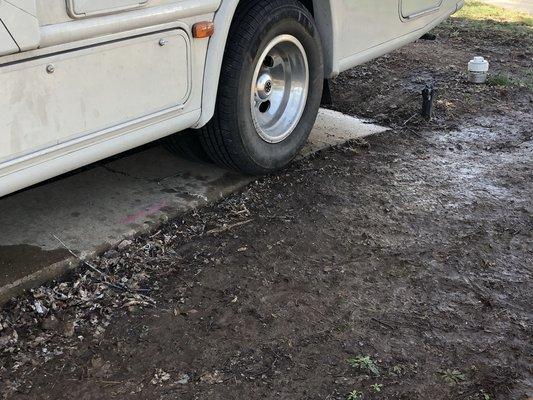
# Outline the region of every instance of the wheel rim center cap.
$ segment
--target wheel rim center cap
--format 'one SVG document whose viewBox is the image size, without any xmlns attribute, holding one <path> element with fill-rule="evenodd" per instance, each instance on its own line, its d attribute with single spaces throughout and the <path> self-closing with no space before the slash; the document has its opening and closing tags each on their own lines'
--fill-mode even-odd
<svg viewBox="0 0 533 400">
<path fill-rule="evenodd" d="M 271 76 L 266 73 L 262 75 L 258 78 L 257 85 L 257 94 L 260 99 L 264 100 L 268 98 L 271 94 L 273 89 L 273 84 Z"/>
</svg>

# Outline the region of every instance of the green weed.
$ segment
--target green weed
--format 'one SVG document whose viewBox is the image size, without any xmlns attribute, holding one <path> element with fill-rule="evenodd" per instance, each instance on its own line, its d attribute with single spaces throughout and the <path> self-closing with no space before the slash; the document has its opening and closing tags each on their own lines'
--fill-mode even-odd
<svg viewBox="0 0 533 400">
<path fill-rule="evenodd" d="M 466 376 L 461 372 L 457 370 L 453 370 L 447 369 L 441 373 L 442 378 L 444 379 L 446 383 L 453 386 L 457 384 L 466 380 Z"/>
<path fill-rule="evenodd" d="M 383 384 L 378 384 L 376 383 L 371 385 L 372 390 L 377 393 L 381 392 L 382 388 L 383 388 Z"/>
<path fill-rule="evenodd" d="M 513 78 L 508 75 L 501 74 L 491 75 L 488 77 L 486 83 L 491 86 L 507 87 L 520 86 L 524 86 L 530 89 L 533 89 L 533 73 L 527 72 L 523 78 L 524 79 L 517 79 Z"/>
<path fill-rule="evenodd" d="M 374 374 L 374 375 L 379 376 L 380 372 L 378 367 L 374 361 L 372 360 L 370 356 L 357 356 L 359 357 L 347 359 L 347 361 L 350 366 L 363 370 L 367 370 Z"/>
<path fill-rule="evenodd" d="M 361 400 L 363 395 L 363 393 L 359 391 L 355 390 L 354 390 L 348 394 L 347 400 Z"/>
</svg>

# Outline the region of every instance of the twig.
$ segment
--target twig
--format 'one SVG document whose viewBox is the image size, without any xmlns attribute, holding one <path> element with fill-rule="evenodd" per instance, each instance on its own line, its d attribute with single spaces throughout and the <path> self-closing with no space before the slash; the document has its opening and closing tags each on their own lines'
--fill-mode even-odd
<svg viewBox="0 0 533 400">
<path fill-rule="evenodd" d="M 52 234 L 52 235 L 69 253 L 81 262 L 85 264 L 87 266 L 92 270 L 102 275 L 103 276 L 107 277 L 109 276 L 102 271 L 97 268 L 89 262 L 83 259 L 78 255 L 71 250 L 61 239 L 56 236 L 56 235 Z"/>
<path fill-rule="evenodd" d="M 423 136 L 419 133 L 408 127 L 405 127 L 406 131 L 407 130 L 416 136 L 420 138 Z"/>
<path fill-rule="evenodd" d="M 252 219 L 248 219 L 250 220 L 243 221 L 229 225 L 225 225 L 219 228 L 215 228 L 210 230 L 205 233 L 207 234 L 215 234 L 224 232 L 233 228 L 247 224 L 253 221 Z"/>
<path fill-rule="evenodd" d="M 374 317 L 371 317 L 372 320 L 390 329 L 395 329 L 395 327 Z"/>
<path fill-rule="evenodd" d="M 414 118 L 419 114 L 417 114 L 415 113 L 404 122 L 403 125 L 404 126 Z"/>
<path fill-rule="evenodd" d="M 156 233 L 150 236 L 151 239 L 155 237 L 161 233 L 161 230 L 158 230 Z"/>
</svg>

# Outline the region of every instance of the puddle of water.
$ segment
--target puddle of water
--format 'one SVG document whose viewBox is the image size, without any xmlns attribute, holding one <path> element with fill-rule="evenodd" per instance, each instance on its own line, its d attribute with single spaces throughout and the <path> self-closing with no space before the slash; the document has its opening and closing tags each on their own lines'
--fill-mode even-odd
<svg viewBox="0 0 533 400">
<path fill-rule="evenodd" d="M 70 253 L 65 249 L 57 249 L 49 251 L 42 250 L 40 247 L 23 244 L 19 245 L 0 246 L 0 287 L 4 285 L 15 281 L 31 274 L 46 266 L 62 261 L 70 257 Z"/>
</svg>

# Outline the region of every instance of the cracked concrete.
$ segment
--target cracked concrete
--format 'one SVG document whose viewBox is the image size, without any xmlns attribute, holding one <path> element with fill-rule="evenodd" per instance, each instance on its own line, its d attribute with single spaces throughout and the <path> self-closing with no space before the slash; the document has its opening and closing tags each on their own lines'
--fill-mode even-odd
<svg viewBox="0 0 533 400">
<path fill-rule="evenodd" d="M 61 245 L 60 240 L 82 258 L 90 257 L 118 243 L 125 238 L 153 228 L 158 224 L 183 212 L 217 200 L 249 183 L 254 178 L 245 176 L 206 164 L 193 163 L 173 156 L 159 145 L 136 153 L 100 163 L 79 173 L 73 174 L 4 198 L 0 200 L 0 209 L 6 210 L 0 216 L 0 302 L 24 289 L 51 279 L 77 265 L 77 260 Z M 309 143 L 302 156 L 345 141 L 379 132 L 386 129 L 330 110 L 321 110 Z"/>
</svg>

